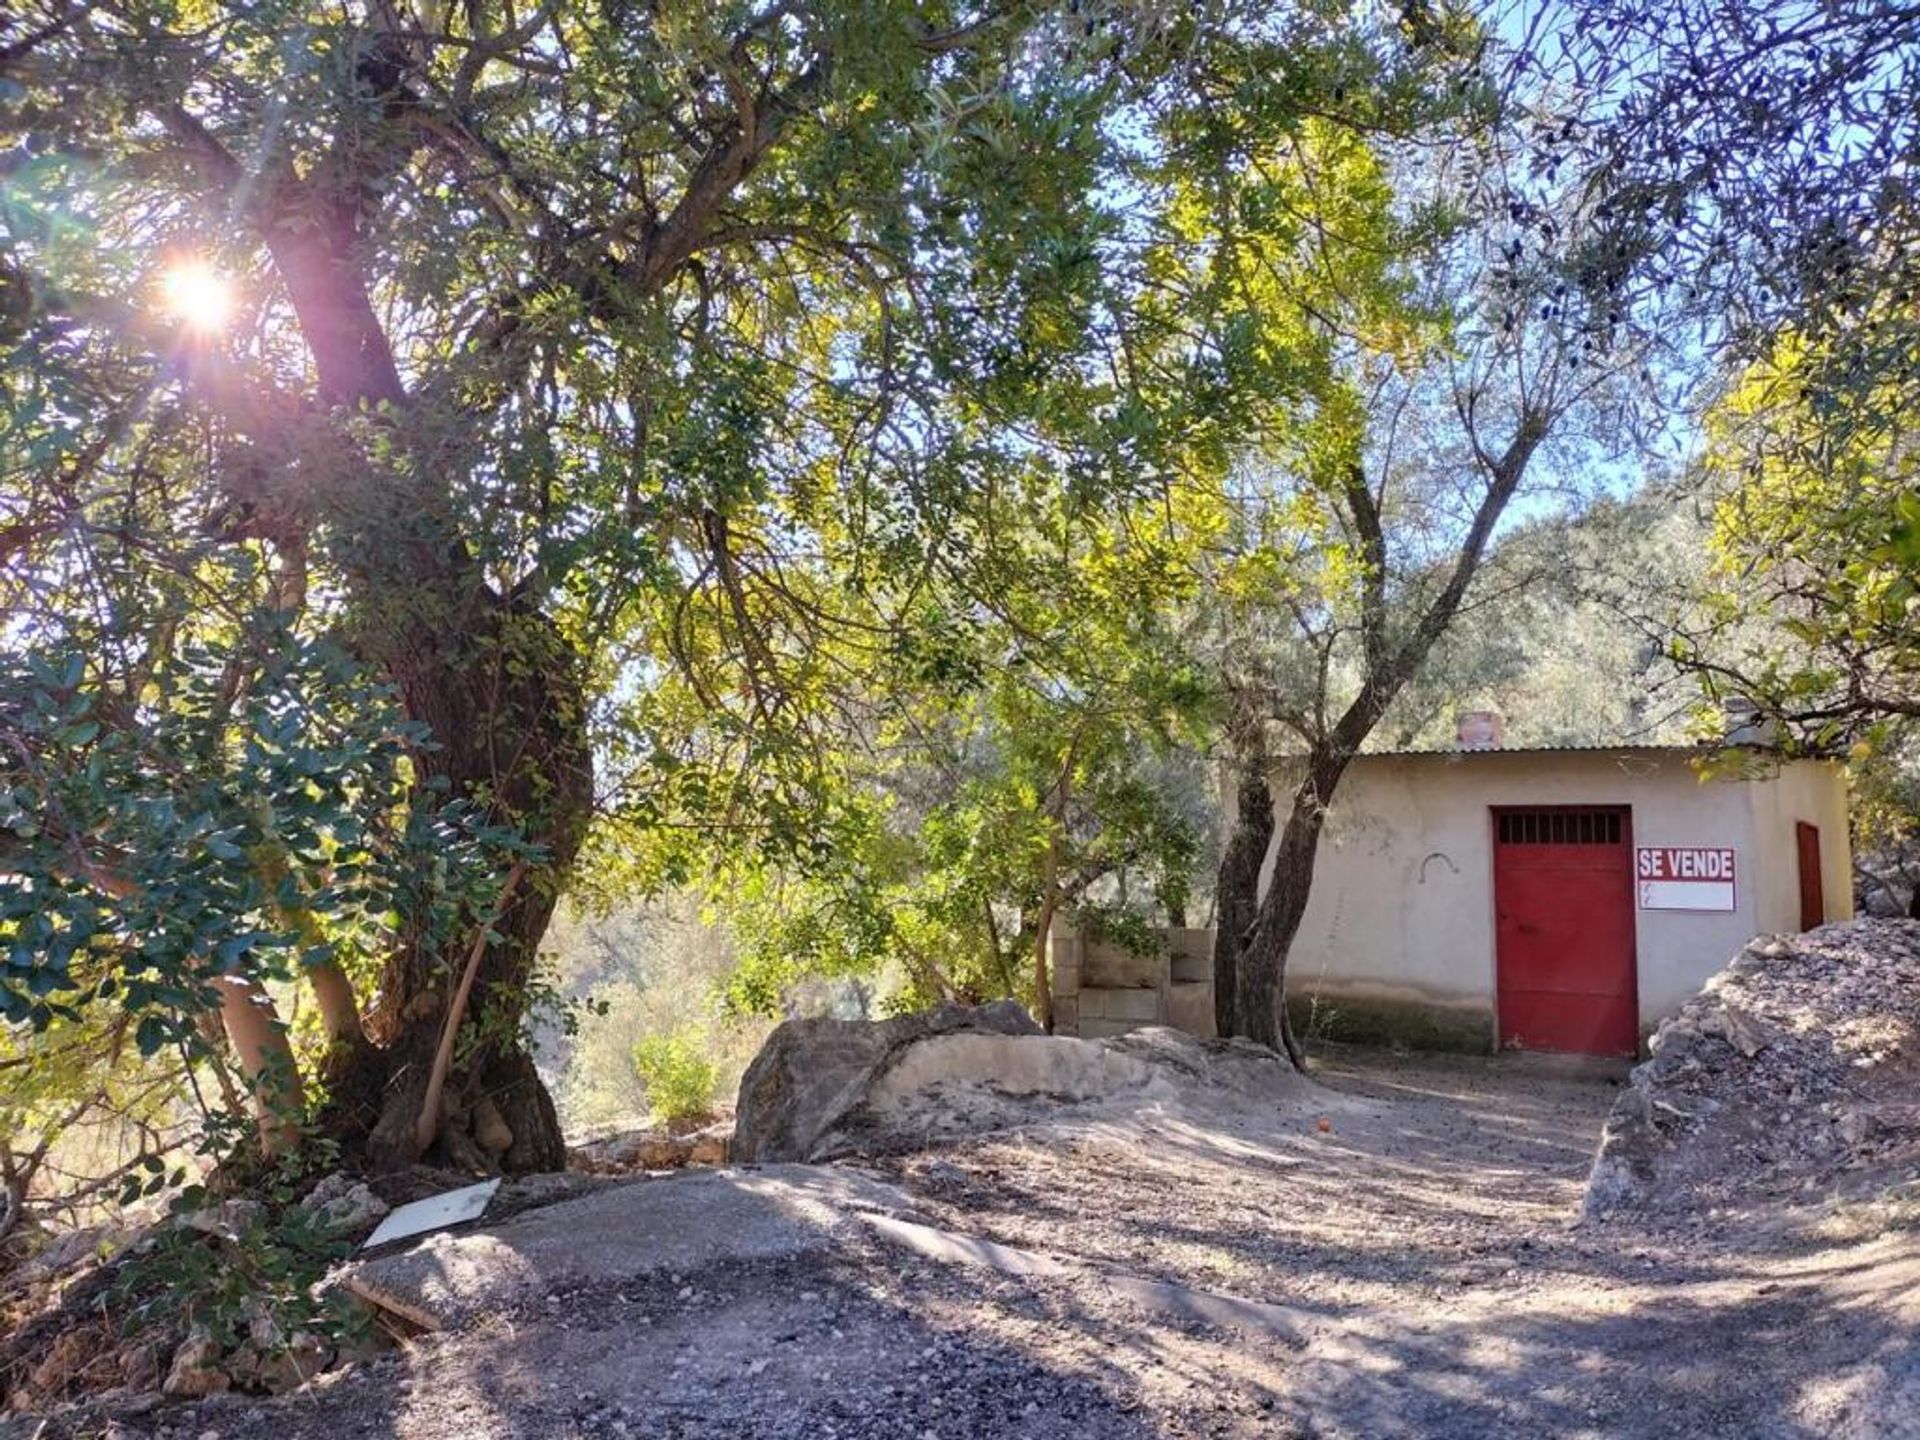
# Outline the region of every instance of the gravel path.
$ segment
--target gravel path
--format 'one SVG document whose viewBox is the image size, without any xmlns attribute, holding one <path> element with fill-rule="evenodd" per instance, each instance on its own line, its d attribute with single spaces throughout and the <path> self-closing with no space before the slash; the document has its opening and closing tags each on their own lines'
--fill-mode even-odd
<svg viewBox="0 0 1920 1440">
<path fill-rule="evenodd" d="M 911 1440 L 1232 1437 L 1392 1440 L 1396 1437 L 1689 1437 L 1902 1439 L 1920 1375 L 1920 1246 L 1912 1232 L 1834 1247 L 1781 1231 L 1761 1243 L 1711 1231 L 1573 1225 L 1583 1178 L 1620 1072 L 1523 1058 L 1448 1060 L 1341 1051 L 1319 1058 L 1315 1086 L 1205 1114 L 1166 1111 L 990 1137 L 871 1168 L 911 1194 L 914 1221 L 957 1238 L 948 1259 L 931 1259 L 869 1225 L 827 1254 L 715 1266 L 544 1297 L 273 1403 L 232 1399 L 44 1433 L 319 1440 L 443 1437 L 772 1437 Z M 1246 1323 L 1218 1323 L 1220 1296 L 1263 1304 Z M 1008 1275 L 1007 1252 L 967 1245 L 978 1238 L 1042 1262 Z M 1188 1315 L 1166 1299 L 1197 1295 L 1215 1308 Z"/>
</svg>

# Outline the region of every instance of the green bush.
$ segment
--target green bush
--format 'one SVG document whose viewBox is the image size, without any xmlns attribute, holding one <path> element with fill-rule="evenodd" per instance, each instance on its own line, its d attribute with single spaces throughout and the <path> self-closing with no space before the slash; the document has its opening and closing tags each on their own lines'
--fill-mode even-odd
<svg viewBox="0 0 1920 1440">
<path fill-rule="evenodd" d="M 718 1067 L 708 1055 L 703 1032 L 696 1028 L 688 1027 L 669 1032 L 645 1036 L 633 1045 L 632 1056 L 634 1069 L 644 1084 L 655 1118 L 667 1124 L 706 1118 L 713 1114 L 713 1098 L 719 1082 Z"/>
</svg>

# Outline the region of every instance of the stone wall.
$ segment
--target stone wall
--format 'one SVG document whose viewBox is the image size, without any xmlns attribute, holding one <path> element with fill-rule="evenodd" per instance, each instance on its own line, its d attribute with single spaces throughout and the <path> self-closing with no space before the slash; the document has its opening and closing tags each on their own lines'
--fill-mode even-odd
<svg viewBox="0 0 1920 1440">
<path fill-rule="evenodd" d="M 1214 1035 L 1211 971 L 1211 929 L 1163 928 L 1154 931 L 1155 947 L 1141 953 L 1107 940 L 1084 937 L 1062 921 L 1056 923 L 1049 939 L 1056 1033 L 1092 1039 L 1118 1035 L 1144 1026 L 1167 1025 L 1201 1036 Z"/>
<path fill-rule="evenodd" d="M 1155 948 L 1141 953 L 1108 941 L 1087 938 L 1057 921 L 1050 944 L 1056 1034 L 1097 1040 L 1148 1026 L 1167 1026 L 1207 1038 L 1216 1034 L 1211 977 L 1212 929 L 1155 929 Z M 1493 1049 L 1492 1013 L 1490 1007 L 1365 986 L 1330 986 L 1322 982 L 1296 980 L 1288 996 L 1296 1031 L 1305 1038 L 1483 1053 Z"/>
</svg>

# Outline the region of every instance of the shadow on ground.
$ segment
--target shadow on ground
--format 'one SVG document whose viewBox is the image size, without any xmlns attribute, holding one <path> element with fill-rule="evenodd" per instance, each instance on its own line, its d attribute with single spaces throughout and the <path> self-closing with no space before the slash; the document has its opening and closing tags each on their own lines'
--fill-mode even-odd
<svg viewBox="0 0 1920 1440">
<path fill-rule="evenodd" d="M 463 1298 L 455 1331 L 275 1403 L 231 1399 L 124 1419 L 118 1436 L 271 1434 L 277 1440 L 614 1437 L 920 1440 L 1295 1436 L 1331 1440 L 1737 1437 L 1741 1440 L 1891 1440 L 1920 1432 L 1920 1247 L 1908 1233 L 1826 1250 L 1785 1234 L 1761 1238 L 1572 1224 L 1589 1157 L 1619 1074 L 1523 1060 L 1429 1060 L 1341 1050 L 1321 1056 L 1317 1085 L 1043 1126 L 859 1167 L 651 1181 L 598 1193 L 592 1210 L 554 1207 L 476 1238 L 465 1253 L 501 1246 L 533 1280 L 506 1291 L 467 1287 L 448 1250 L 438 1284 Z M 776 1246 L 721 1191 L 761 1202 L 786 1183 L 833 1197 L 784 1210 Z"/>
</svg>

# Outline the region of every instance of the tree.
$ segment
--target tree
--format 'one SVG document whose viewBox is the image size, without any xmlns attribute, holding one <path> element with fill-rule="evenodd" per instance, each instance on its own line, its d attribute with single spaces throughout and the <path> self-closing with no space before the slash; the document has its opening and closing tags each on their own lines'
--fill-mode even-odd
<svg viewBox="0 0 1920 1440">
<path fill-rule="evenodd" d="M 1897 870 L 1914 828 L 1909 758 L 1920 729 L 1920 642 L 1913 616 L 1920 597 L 1920 508 L 1906 414 L 1884 393 L 1867 393 L 1854 406 L 1808 376 L 1824 371 L 1828 358 L 1806 339 L 1789 331 L 1768 358 L 1750 365 L 1709 415 L 1700 478 L 1718 503 L 1700 616 L 1671 637 L 1671 654 L 1713 704 L 1744 706 L 1789 752 L 1845 757 L 1855 770 L 1861 849 L 1883 851 Z M 1900 391 L 1905 381 L 1893 375 L 1885 388 Z"/>
<path fill-rule="evenodd" d="M 1689 319 L 1704 357 L 1740 364 L 1764 357 L 1789 328 L 1814 341 L 1824 361 L 1804 382 L 1849 391 L 1864 408 L 1867 389 L 1914 381 L 1917 339 L 1911 308 L 1892 303 L 1913 291 L 1920 218 L 1913 163 L 1920 150 L 1920 122 L 1909 103 L 1920 74 L 1920 18 L 1910 6 L 1866 3 L 1748 6 L 1711 0 L 1591 0 L 1555 27 L 1556 45 L 1537 45 L 1522 62 L 1586 98 L 1585 123 L 1542 132 L 1542 159 L 1578 170 L 1592 201 L 1620 222 L 1627 245 L 1610 277 L 1619 305 L 1644 308 L 1676 332 Z M 1695 365 L 1713 383 L 1723 371 Z M 1633 274 L 1656 283 L 1633 286 Z"/>
<path fill-rule="evenodd" d="M 217 1013 L 271 1149 L 284 1143 L 305 1099 L 286 1029 L 272 1024 L 266 984 L 302 976 L 316 1000 L 322 1062 L 348 1059 L 363 1040 L 353 987 L 378 967 L 377 949 L 397 939 L 390 917 L 402 913 L 423 941 L 451 944 L 477 901 L 491 902 L 490 860 L 518 849 L 516 836 L 492 826 L 470 801 L 413 783 L 410 772 L 425 736 L 399 714 L 394 694 L 333 645 L 290 637 L 277 614 L 187 615 L 167 605 L 159 642 L 15 604 L 11 612 L 60 663 L 37 653 L 0 666 L 0 742 L 9 752 L 0 791 L 1 905 L 9 946 L 4 1015 L 21 1028 L 116 1036 L 96 1057 L 107 1070 L 122 1049 L 147 1060 L 168 1049 L 193 1069 Z M 89 998 L 117 999 L 121 1018 L 111 1025 L 83 1012 Z"/>
<path fill-rule="evenodd" d="M 383 1164 L 430 1155 L 519 1169 L 559 1164 L 562 1141 L 524 1035 L 541 934 L 588 841 L 690 830 L 815 866 L 834 809 L 831 718 L 927 658 L 905 635 L 969 623 L 990 575 L 984 495 L 1063 484 L 1083 509 L 1151 488 L 1175 455 L 1214 448 L 1233 397 L 1133 373 L 1130 356 L 1162 347 L 1179 320 L 1149 305 L 1158 235 L 1132 228 L 1134 197 L 1162 187 L 1196 121 L 1228 96 L 1247 107 L 1252 137 L 1287 131 L 1408 38 L 1334 13 L 1226 3 L 1164 16 L 1152 5 L 687 4 L 535 8 L 267 1 L 217 8 L 141 2 L 37 6 L 0 20 L 6 134 L 4 556 L 10 585 L 41 603 L 14 632 L 58 676 L 113 731 L 136 741 L 172 704 L 153 683 L 182 639 L 231 648 L 240 630 L 208 618 L 260 611 L 298 646 L 327 640 L 395 707 L 396 791 L 347 787 L 381 836 L 444 823 L 460 837 L 442 865 L 402 847 L 350 850 L 398 903 L 374 916 L 324 913 L 341 841 L 328 821 L 305 850 L 199 897 L 246 946 L 167 950 L 167 995 L 206 998 L 211 978 L 241 982 L 231 1017 L 266 1074 L 288 1051 L 254 954 L 286 956 L 339 1020 L 323 1076 L 327 1127 Z M 137 894 L 86 822 L 19 836 L 74 907 L 113 910 Z M 66 984 L 60 945 L 11 921 L 17 994 L 47 996 Z M 379 965 L 339 986 L 318 942 L 347 929 Z M 231 683 L 271 708 L 279 664 L 243 647 Z M 137 932 L 115 918 L 89 995 L 117 993 L 114 949 Z M 78 614 L 115 646 L 111 666 L 46 617 Z M 226 761 L 245 741 L 213 708 L 205 742 Z M 278 822 L 258 816 L 224 842 L 248 856 Z M 55 772 L 85 769 L 87 739 L 54 743 Z M 150 789 L 163 801 L 170 761 L 151 756 Z"/>
<path fill-rule="evenodd" d="M 1050 1028 L 1049 935 L 1055 918 L 1101 919 L 1116 926 L 1183 909 L 1202 821 L 1184 804 L 1198 787 L 1186 764 L 1209 710 L 1206 686 L 1166 621 L 1192 580 L 1169 556 L 1147 507 L 1086 515 L 1057 504 L 1049 513 L 1029 501 L 1008 504 L 988 566 L 997 579 L 965 624 L 927 641 L 917 678 L 889 671 L 870 697 L 871 711 L 836 734 L 838 805 L 831 843 L 814 866 L 717 864 L 713 902 L 746 943 L 735 997 L 748 1008 L 771 1012 L 794 982 L 813 976 L 864 976 L 891 964 L 908 979 L 899 1000 L 913 1004 L 1019 995 Z"/>
<path fill-rule="evenodd" d="M 1768 361 L 1752 365 L 1709 417 L 1703 477 L 1719 500 L 1713 546 L 1720 586 L 1716 610 L 1677 643 L 1680 659 L 1701 677 L 1711 697 L 1746 699 L 1784 728 L 1783 738 L 1814 752 L 1834 753 L 1920 719 L 1920 636 L 1913 623 L 1920 572 L 1920 497 L 1907 415 L 1885 396 L 1871 397 L 1844 423 L 1826 413 L 1831 399 L 1804 378 L 1824 361 L 1789 334 Z M 1776 622 L 1758 635 L 1743 629 L 1743 619 L 1757 610 Z"/>
<path fill-rule="evenodd" d="M 296 628 L 331 635 L 390 690 L 416 736 L 403 773 L 421 811 L 431 796 L 463 804 L 533 863 L 520 884 L 497 848 L 462 894 L 457 926 L 401 915 L 364 1023 L 345 1025 L 327 1078 L 333 1128 L 388 1163 L 412 1158 L 437 1137 L 443 1153 L 524 1169 L 561 1163 L 561 1136 L 521 1034 L 538 942 L 589 828 L 596 703 L 616 707 L 620 659 L 706 671 L 708 692 L 747 697 L 754 748 L 783 733 L 781 686 L 806 659 L 783 646 L 829 624 L 777 567 L 805 554 L 813 595 L 849 589 L 896 617 L 946 513 L 993 455 L 967 438 L 1062 397 L 1030 377 L 1073 370 L 1095 316 L 1104 108 L 1150 54 L 1115 42 L 1116 20 L 1013 8 L 859 4 L 575 8 L 318 7 L 286 1 L 230 7 L 63 5 L 10 15 L 0 42 L 11 153 L 5 217 L 10 481 L 5 554 L 20 584 L 78 603 L 86 563 L 192 573 L 181 538 L 198 516 L 215 545 L 256 557 Z M 57 840 L 85 861 L 59 880 L 77 895 L 122 889 L 92 831 L 75 827 Z M 422 1112 L 445 1040 L 464 1033 L 445 1116 Z M 162 657 L 169 623 L 149 605 L 125 628 Z M 136 684 L 115 725 L 152 723 L 155 698 Z M 25 948 L 26 987 L 62 977 Z M 208 958 L 195 949 L 178 978 L 191 994 Z M 470 1027 L 449 996 L 471 970 Z M 102 693 L 103 675 L 84 665 L 74 693 Z M 56 657 L 67 636 L 22 635 Z"/>
<path fill-rule="evenodd" d="M 1500 526 L 1550 440 L 1571 450 L 1582 437 L 1577 424 L 1632 365 L 1638 346 L 1610 322 L 1595 268 L 1614 245 L 1613 229 L 1552 177 L 1517 182 L 1512 173 L 1515 97 L 1496 93 L 1482 69 L 1464 64 L 1466 103 L 1456 103 L 1448 126 L 1422 128 L 1418 146 L 1325 133 L 1235 172 L 1203 214 L 1214 243 L 1199 270 L 1250 365 L 1288 366 L 1251 390 L 1270 401 L 1249 415 L 1251 441 L 1227 504 L 1217 549 L 1222 688 L 1234 710 L 1228 729 L 1239 815 L 1220 869 L 1214 974 L 1220 1028 L 1299 1055 L 1283 1000 L 1286 958 L 1308 901 L 1319 838 L 1341 777 L 1454 622 Z M 1333 193 L 1345 203 L 1309 211 L 1305 198 Z M 1283 772 L 1287 788 L 1276 813 L 1268 785 Z M 1271 847 L 1271 882 L 1261 895 L 1256 882 Z"/>
<path fill-rule="evenodd" d="M 1650 479 L 1623 498 L 1601 498 L 1581 511 L 1556 510 L 1506 526 L 1449 631 L 1391 711 L 1377 738 L 1388 748 L 1452 747 L 1459 708 L 1490 709 L 1505 717 L 1505 744 L 1523 746 L 1685 742 L 1692 733 L 1701 697 L 1689 674 L 1671 657 L 1675 627 L 1692 625 L 1705 611 L 1699 591 L 1700 557 L 1712 541 L 1713 510 L 1692 476 Z"/>
<path fill-rule="evenodd" d="M 1062 409 L 1101 416 L 1098 449 L 1041 407 L 1019 437 L 1017 457 L 966 515 L 964 600 L 926 613 L 925 672 L 881 671 L 870 694 L 925 693 L 928 675 L 968 677 L 928 706 L 967 717 L 950 730 L 979 742 L 953 758 L 949 732 L 882 704 L 892 723 L 911 727 L 955 804 L 874 802 L 870 787 L 910 789 L 910 776 L 852 778 L 835 790 L 870 800 L 826 847 L 840 859 L 797 885 L 784 873 L 757 877 L 751 950 L 834 969 L 860 968 L 890 953 L 918 977 L 922 995 L 1013 987 L 1021 966 L 1031 965 L 1034 1004 L 1046 1005 L 1045 946 L 1049 917 L 1142 862 L 1174 903 L 1185 884 L 1169 863 L 1192 848 L 1143 778 L 1142 762 L 1168 741 L 1170 713 L 1197 716 L 1194 654 L 1180 629 L 1206 576 L 1197 552 L 1219 540 L 1223 488 L 1232 482 L 1244 434 L 1266 410 L 1300 403 L 1342 341 L 1303 318 L 1310 302 L 1339 303 L 1338 284 L 1356 276 L 1376 286 L 1394 246 L 1430 224 L 1429 206 L 1404 226 L 1342 232 L 1342 222 L 1378 209 L 1379 179 L 1361 158 L 1374 132 L 1411 133 L 1462 108 L 1453 88 L 1469 29 L 1374 12 L 1330 28 L 1307 16 L 1292 46 L 1272 23 L 1254 25 L 1257 44 L 1217 46 L 1183 74 L 1187 91 L 1160 90 L 1128 116 L 1139 136 L 1126 175 L 1126 217 L 1102 248 L 1103 266 L 1129 300 L 1098 363 Z M 1289 310 L 1258 275 L 1261 244 L 1308 252 L 1331 236 L 1336 247 L 1358 241 L 1351 268 Z M 1222 174 L 1277 161 L 1318 146 L 1343 162 L 1266 186 L 1223 183 Z M 1123 476 L 1134 503 L 1088 504 L 1107 465 Z M 864 711 L 829 727 L 860 750 L 881 727 Z M 970 956 L 957 986 L 940 957 Z M 987 682 L 976 706 L 973 677 L 1013 668 Z M 1165 648 L 1173 663 L 1142 661 Z"/>
<path fill-rule="evenodd" d="M 1688 337 L 1704 411 L 1698 472 L 1720 507 L 1707 614 L 1673 634 L 1674 657 L 1701 679 L 1706 699 L 1758 704 L 1790 746 L 1833 753 L 1853 748 L 1857 760 L 1901 748 L 1916 694 L 1908 608 L 1916 546 L 1906 419 L 1920 395 L 1920 311 L 1913 303 L 1920 253 L 1920 197 L 1913 184 L 1920 130 L 1910 99 L 1920 74 L 1920 18 L 1910 6 L 1861 4 L 1748 7 L 1687 0 L 1583 6 L 1565 56 L 1598 99 L 1602 120 L 1568 147 L 1601 162 L 1590 169 L 1596 202 L 1639 224 L 1628 268 L 1655 281 L 1636 296 L 1644 320 Z M 1902 788 L 1880 776 L 1869 788 L 1886 795 Z"/>
</svg>

